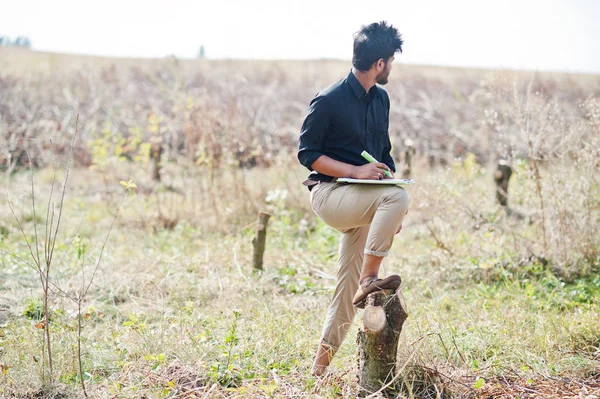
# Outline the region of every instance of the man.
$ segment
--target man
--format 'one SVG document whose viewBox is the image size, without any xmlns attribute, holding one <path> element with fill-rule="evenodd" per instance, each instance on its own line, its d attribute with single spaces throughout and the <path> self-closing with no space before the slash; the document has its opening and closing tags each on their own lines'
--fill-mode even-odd
<svg viewBox="0 0 600 399">
<path fill-rule="evenodd" d="M 336 290 L 328 310 L 320 344 L 314 361 L 313 374 L 318 375 L 323 373 L 345 337 L 355 315 L 355 307 L 364 307 L 364 300 L 369 293 L 382 289 L 397 289 L 402 281 L 396 274 L 383 279 L 378 278 L 379 269 L 392 244 L 394 235 L 400 232 L 403 218 L 408 209 L 409 197 L 403 188 L 392 185 L 351 184 L 336 183 L 334 178 L 347 177 L 362 179 L 383 179 L 386 171 L 395 172 L 395 166 L 390 154 L 391 146 L 388 130 L 390 102 L 386 91 L 379 86 L 387 83 L 395 53 L 402 51 L 402 39 L 396 28 L 383 21 L 362 27 L 354 36 L 353 68 L 348 76 L 322 91 L 312 100 L 301 131 L 298 160 L 312 172 L 303 184 L 309 186 L 311 207 L 324 222 L 343 233 L 340 244 Z M 360 155 L 364 149 L 381 162 L 369 163 Z"/>
</svg>

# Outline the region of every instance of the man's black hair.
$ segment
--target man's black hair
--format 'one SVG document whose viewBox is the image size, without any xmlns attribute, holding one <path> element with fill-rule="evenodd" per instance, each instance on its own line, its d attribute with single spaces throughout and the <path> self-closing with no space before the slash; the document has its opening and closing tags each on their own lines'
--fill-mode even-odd
<svg viewBox="0 0 600 399">
<path fill-rule="evenodd" d="M 370 69 L 372 65 L 382 58 L 385 62 L 397 52 L 402 52 L 402 47 L 403 41 L 399 32 L 393 25 L 388 25 L 386 21 L 382 21 L 363 26 L 360 30 L 354 34 L 354 47 L 352 64 L 357 70 L 366 71 Z"/>
</svg>

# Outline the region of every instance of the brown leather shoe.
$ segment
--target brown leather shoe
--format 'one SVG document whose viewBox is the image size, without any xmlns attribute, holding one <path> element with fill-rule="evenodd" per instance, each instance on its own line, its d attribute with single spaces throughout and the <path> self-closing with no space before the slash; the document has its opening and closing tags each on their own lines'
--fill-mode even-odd
<svg viewBox="0 0 600 399">
<path fill-rule="evenodd" d="M 370 293 L 375 292 L 381 290 L 397 290 L 400 286 L 402 281 L 400 275 L 392 275 L 382 279 L 378 279 L 368 280 L 362 283 L 359 287 L 353 299 L 353 305 L 361 309 L 365 307 L 365 299 Z"/>
</svg>

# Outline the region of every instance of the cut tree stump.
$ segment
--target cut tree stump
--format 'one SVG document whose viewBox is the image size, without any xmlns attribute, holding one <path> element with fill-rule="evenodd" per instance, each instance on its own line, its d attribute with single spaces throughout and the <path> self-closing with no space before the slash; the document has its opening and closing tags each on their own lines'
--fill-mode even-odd
<svg viewBox="0 0 600 399">
<path fill-rule="evenodd" d="M 500 205 L 506 207 L 508 202 L 508 186 L 509 180 L 513 172 L 511 166 L 505 161 L 501 160 L 498 164 L 495 172 L 494 173 L 494 178 L 496 185 L 496 199 Z"/>
<path fill-rule="evenodd" d="M 358 362 L 358 373 L 360 394 L 370 394 L 379 390 L 394 378 L 395 374 L 397 352 L 399 336 L 404 322 L 408 316 L 404 302 L 400 291 L 383 290 L 368 295 L 363 316 L 363 322 L 357 336 L 357 342 L 359 347 Z"/>
<path fill-rule="evenodd" d="M 254 237 L 252 242 L 254 247 L 253 264 L 254 269 L 261 271 L 263 270 L 263 258 L 265 249 L 267 228 L 268 221 L 271 215 L 264 212 L 259 212 L 259 218 L 256 232 L 256 236 Z"/>
</svg>

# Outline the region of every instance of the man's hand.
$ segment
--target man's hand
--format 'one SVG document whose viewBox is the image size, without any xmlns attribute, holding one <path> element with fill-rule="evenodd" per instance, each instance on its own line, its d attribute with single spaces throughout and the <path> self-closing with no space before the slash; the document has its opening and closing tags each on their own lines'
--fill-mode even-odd
<svg viewBox="0 0 600 399">
<path fill-rule="evenodd" d="M 385 174 L 384 170 L 391 172 L 389 168 L 386 164 L 378 162 L 380 163 L 370 163 L 360 166 L 354 166 L 352 174 L 350 177 L 357 179 L 376 180 L 380 180 L 384 178 Z"/>
</svg>

